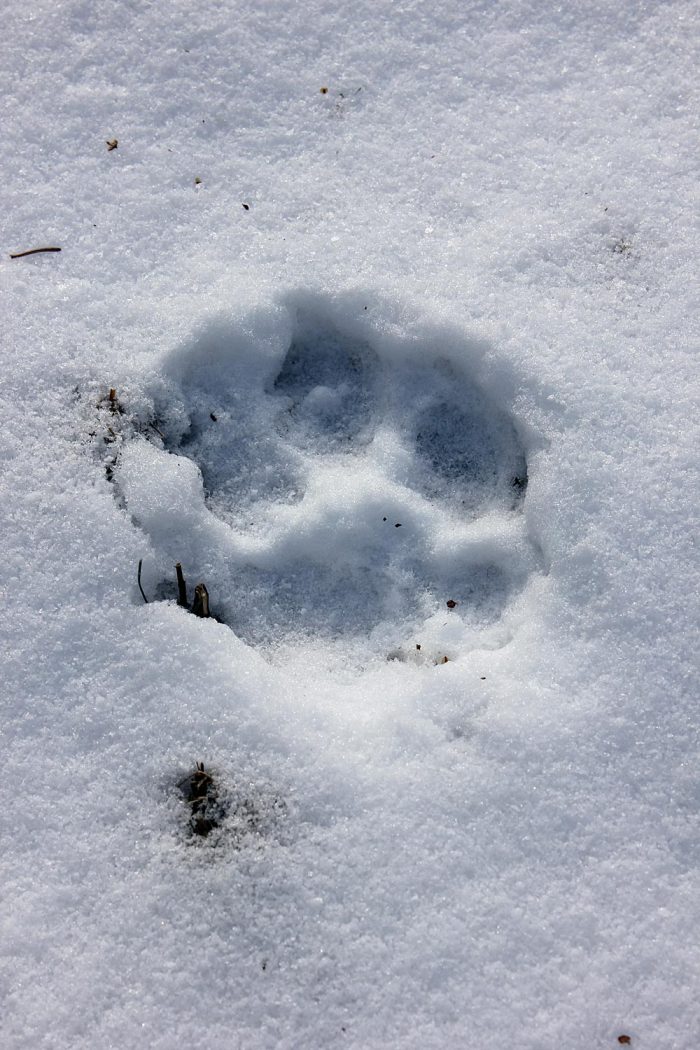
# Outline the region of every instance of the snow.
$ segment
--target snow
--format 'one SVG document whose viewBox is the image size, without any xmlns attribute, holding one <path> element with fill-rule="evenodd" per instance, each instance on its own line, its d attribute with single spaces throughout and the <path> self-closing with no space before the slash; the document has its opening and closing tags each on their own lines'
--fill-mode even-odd
<svg viewBox="0 0 700 1050">
<path fill-rule="evenodd" d="M 697 14 L 689 2 L 367 4 L 157 5 L 37 1 L 5 10 L 2 417 L 3 654 L 2 1047 L 18 1048 L 505 1048 L 634 1046 L 694 1050 L 700 1034 L 697 724 L 697 299 L 696 284 Z M 187 790 L 198 761 L 212 777 L 212 834 L 196 835 Z M 192 593 L 204 581 L 215 618 L 201 619 L 176 605 L 176 561 Z M 63 251 L 10 260 L 9 253 L 53 244 Z"/>
</svg>

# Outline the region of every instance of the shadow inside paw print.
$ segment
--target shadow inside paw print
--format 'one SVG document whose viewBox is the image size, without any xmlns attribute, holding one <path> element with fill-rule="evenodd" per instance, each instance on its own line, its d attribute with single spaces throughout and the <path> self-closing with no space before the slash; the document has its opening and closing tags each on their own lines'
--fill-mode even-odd
<svg viewBox="0 0 700 1050">
<path fill-rule="evenodd" d="M 236 633 L 251 643 L 263 647 L 291 632 L 309 638 L 332 640 L 348 636 L 360 639 L 376 631 L 380 638 L 386 633 L 392 640 L 396 633 L 409 636 L 417 623 L 422 623 L 438 612 L 437 594 L 451 593 L 458 594 L 464 617 L 482 626 L 494 623 L 502 614 L 513 588 L 506 575 L 496 566 L 473 566 L 464 570 L 459 577 L 430 577 L 430 568 L 415 559 L 407 559 L 400 565 L 389 560 L 383 565 L 375 552 L 374 567 L 359 568 L 352 572 L 337 571 L 329 565 L 300 564 L 273 570 L 243 569 L 230 594 L 223 598 L 219 611 Z M 391 623 L 391 632 L 381 630 L 386 623 Z"/>
<path fill-rule="evenodd" d="M 487 406 L 477 392 L 469 390 L 464 392 L 458 403 L 439 401 L 423 411 L 417 419 L 416 450 L 423 463 L 422 479 L 425 489 L 434 497 L 456 498 L 467 508 L 474 510 L 491 499 L 504 507 L 514 506 L 524 497 L 527 484 L 527 464 L 513 425 L 505 414 Z"/>
<path fill-rule="evenodd" d="M 370 440 L 375 413 L 374 392 L 379 364 L 377 356 L 368 345 L 345 339 L 335 330 L 315 331 L 307 325 L 295 337 L 284 359 L 282 367 L 273 384 L 273 391 L 288 398 L 287 412 L 281 412 L 278 418 L 278 430 L 305 448 L 314 448 L 318 451 L 339 451 Z"/>
<path fill-rule="evenodd" d="M 464 360 L 450 347 L 451 360 L 434 352 L 433 346 L 384 341 L 347 305 L 306 300 L 291 304 L 277 327 L 258 335 L 219 330 L 178 354 L 177 378 L 158 399 L 165 449 L 142 445 L 124 453 L 118 482 L 134 519 L 147 531 L 166 575 L 177 560 L 188 564 L 191 573 L 207 581 L 214 610 L 244 641 L 272 652 L 299 639 L 357 645 L 379 653 L 420 633 L 448 633 L 454 644 L 476 644 L 476 636 L 496 623 L 539 562 L 520 511 L 528 482 L 526 454 L 514 422 L 468 373 L 469 344 L 463 348 Z"/>
</svg>

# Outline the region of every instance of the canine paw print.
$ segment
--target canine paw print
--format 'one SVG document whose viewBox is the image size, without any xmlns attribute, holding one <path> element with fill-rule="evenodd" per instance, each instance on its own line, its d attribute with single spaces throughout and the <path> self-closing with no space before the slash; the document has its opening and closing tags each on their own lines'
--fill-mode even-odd
<svg viewBox="0 0 700 1050">
<path fill-rule="evenodd" d="M 388 655 L 407 651 L 446 654 L 485 644 L 511 601 L 539 564 L 521 512 L 528 484 L 527 456 L 513 419 L 470 377 L 467 344 L 463 359 L 436 354 L 433 346 L 387 344 L 348 302 L 333 309 L 326 302 L 308 299 L 290 304 L 276 331 L 272 323 L 259 334 L 214 327 L 175 356 L 170 378 L 155 395 L 163 443 L 137 439 L 122 453 L 117 481 L 133 519 L 151 537 L 151 576 L 163 579 L 162 596 L 174 595 L 173 566 L 181 561 L 193 577 L 206 579 L 214 611 L 240 638 L 273 657 L 290 645 L 329 645 L 344 653 Z"/>
</svg>

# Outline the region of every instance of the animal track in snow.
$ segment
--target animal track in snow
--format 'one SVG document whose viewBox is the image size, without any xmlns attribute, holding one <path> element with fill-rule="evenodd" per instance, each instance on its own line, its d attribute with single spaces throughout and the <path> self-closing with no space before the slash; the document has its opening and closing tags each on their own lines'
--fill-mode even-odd
<svg viewBox="0 0 700 1050">
<path fill-rule="evenodd" d="M 171 361 L 172 382 L 156 396 L 164 449 L 139 439 L 125 449 L 117 478 L 132 517 L 149 533 L 161 577 L 171 578 L 175 561 L 182 561 L 191 577 L 206 580 L 214 612 L 245 641 L 267 651 L 312 642 L 378 654 L 401 654 L 403 646 L 454 653 L 481 643 L 538 563 L 520 512 L 527 488 L 527 457 L 513 421 L 457 363 L 425 346 L 381 339 L 365 319 L 333 311 L 320 300 L 294 303 L 276 329 L 247 335 L 216 326 Z"/>
</svg>

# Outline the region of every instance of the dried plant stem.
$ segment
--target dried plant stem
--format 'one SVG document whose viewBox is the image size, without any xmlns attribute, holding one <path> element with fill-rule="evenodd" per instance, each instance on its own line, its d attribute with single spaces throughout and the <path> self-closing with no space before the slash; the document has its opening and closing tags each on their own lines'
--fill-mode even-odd
<svg viewBox="0 0 700 1050">
<path fill-rule="evenodd" d="M 210 617 L 209 604 L 209 598 L 206 586 L 202 582 L 195 587 L 195 596 L 192 607 L 192 612 L 197 616 L 204 618 Z"/>
<path fill-rule="evenodd" d="M 138 563 L 138 567 L 137 578 L 139 589 L 145 603 L 148 604 L 148 600 L 144 592 L 141 582 L 142 562 L 141 558 Z"/>
<path fill-rule="evenodd" d="M 189 605 L 187 597 L 187 589 L 185 580 L 183 574 L 181 563 L 177 562 L 175 567 L 176 571 L 178 591 L 178 597 L 177 604 L 182 607 L 189 608 Z"/>
<path fill-rule="evenodd" d="M 16 253 L 10 253 L 10 258 L 14 259 L 40 253 L 51 253 L 60 252 L 62 249 L 58 247 L 49 246 L 51 247 L 42 247 L 23 251 Z"/>
</svg>

